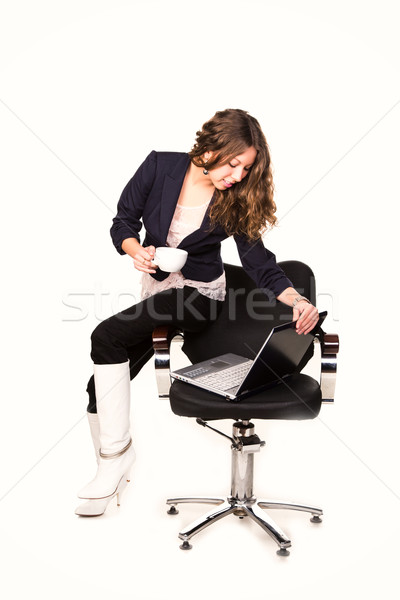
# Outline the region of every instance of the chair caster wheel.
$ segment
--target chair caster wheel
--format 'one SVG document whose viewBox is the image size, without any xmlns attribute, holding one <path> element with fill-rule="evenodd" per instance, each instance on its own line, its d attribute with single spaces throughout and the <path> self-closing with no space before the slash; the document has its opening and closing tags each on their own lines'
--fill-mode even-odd
<svg viewBox="0 0 400 600">
<path fill-rule="evenodd" d="M 280 556 L 289 556 L 290 554 L 290 552 L 285 548 L 281 548 L 275 553 Z"/>
<path fill-rule="evenodd" d="M 317 515 L 313 515 L 311 519 L 310 517 L 310 522 L 315 523 L 321 523 L 322 521 L 322 519 Z"/>
<path fill-rule="evenodd" d="M 183 550 L 188 550 L 192 549 L 192 545 L 190 545 L 188 541 L 184 541 L 179 547 Z"/>
<path fill-rule="evenodd" d="M 167 512 L 167 514 L 174 515 L 178 514 L 179 512 L 174 505 L 171 505 L 170 509 Z"/>
</svg>

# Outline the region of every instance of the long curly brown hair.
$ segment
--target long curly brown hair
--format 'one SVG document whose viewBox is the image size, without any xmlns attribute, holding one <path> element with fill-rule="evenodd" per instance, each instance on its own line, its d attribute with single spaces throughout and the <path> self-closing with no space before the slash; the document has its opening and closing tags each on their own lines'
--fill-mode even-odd
<svg viewBox="0 0 400 600">
<path fill-rule="evenodd" d="M 276 206 L 273 198 L 274 188 L 269 148 L 265 137 L 257 120 L 246 111 L 239 109 L 228 109 L 218 112 L 204 124 L 201 130 L 196 133 L 196 141 L 189 155 L 193 163 L 199 167 L 205 167 L 204 152 L 212 151 L 212 157 L 207 162 L 207 170 L 222 166 L 251 147 L 255 148 L 257 152 L 256 159 L 247 176 L 240 182 L 236 183 L 233 187 L 223 191 L 216 189 L 214 201 L 210 208 L 210 219 L 212 224 L 222 226 L 228 235 L 240 234 L 245 236 L 250 240 L 254 241 L 260 238 L 267 229 L 273 227 L 277 220 L 275 216 Z"/>
</svg>

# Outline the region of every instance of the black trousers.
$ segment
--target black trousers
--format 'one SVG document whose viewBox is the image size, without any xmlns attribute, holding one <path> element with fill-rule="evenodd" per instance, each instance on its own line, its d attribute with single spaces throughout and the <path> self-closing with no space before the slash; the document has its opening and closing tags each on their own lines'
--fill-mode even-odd
<svg viewBox="0 0 400 600">
<path fill-rule="evenodd" d="M 201 331 L 211 321 L 216 319 L 222 306 L 222 302 L 210 299 L 198 292 L 196 288 L 188 287 L 178 289 L 169 289 L 155 295 L 107 319 L 98 325 L 93 332 L 91 338 L 92 343 L 91 358 L 95 364 L 114 364 L 130 361 L 130 378 L 133 379 L 153 354 L 152 341 L 152 333 L 155 327 L 162 325 L 178 326 L 185 331 L 196 332 Z M 88 382 L 87 389 L 89 396 L 88 412 L 97 413 L 94 380 L 93 375 Z"/>
</svg>

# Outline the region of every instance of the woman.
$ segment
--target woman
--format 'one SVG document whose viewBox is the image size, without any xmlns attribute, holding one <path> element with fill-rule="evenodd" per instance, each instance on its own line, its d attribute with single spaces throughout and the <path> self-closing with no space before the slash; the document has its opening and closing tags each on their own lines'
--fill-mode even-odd
<svg viewBox="0 0 400 600">
<path fill-rule="evenodd" d="M 91 357 L 94 363 L 94 376 L 90 379 L 87 390 L 89 394 L 88 418 L 97 457 L 98 467 L 96 477 L 77 495 L 89 501 L 77 508 L 76 513 L 83 516 L 102 515 L 113 496 L 120 494 L 126 484 L 135 456 L 129 431 L 130 381 L 152 355 L 151 331 L 159 324 L 172 324 L 194 332 L 199 331 L 217 315 L 225 295 L 225 281 L 219 243 L 230 235 L 234 236 L 243 267 L 260 288 L 293 308 L 299 334 L 307 334 L 316 324 L 319 314 L 314 306 L 297 292 L 276 263 L 275 256 L 264 247 L 261 236 L 268 226 L 272 227 L 276 222 L 270 156 L 266 140 L 257 120 L 243 110 L 230 109 L 216 113 L 202 128 L 190 153 L 151 152 L 122 192 L 111 230 L 111 236 L 118 252 L 132 256 L 135 269 L 142 272 L 142 301 L 102 322 L 93 332 Z M 152 261 L 157 246 L 180 247 L 188 252 L 187 261 L 178 274 L 159 271 Z M 140 244 L 139 232 L 143 222 L 146 232 L 144 243 Z"/>
</svg>

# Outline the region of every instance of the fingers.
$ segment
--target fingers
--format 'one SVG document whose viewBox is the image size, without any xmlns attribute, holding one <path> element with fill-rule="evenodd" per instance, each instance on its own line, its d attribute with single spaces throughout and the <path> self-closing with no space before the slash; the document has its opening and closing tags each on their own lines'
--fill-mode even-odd
<svg viewBox="0 0 400 600">
<path fill-rule="evenodd" d="M 152 261 L 154 257 L 155 251 L 154 246 L 150 246 L 145 248 L 140 248 L 133 258 L 134 266 L 138 271 L 149 273 L 155 273 L 157 267 Z"/>
<path fill-rule="evenodd" d="M 296 330 L 298 334 L 306 334 L 310 332 L 316 325 L 319 319 L 318 310 L 312 305 L 305 302 L 298 304 L 298 309 L 300 313 L 300 316 L 297 321 L 296 326 Z M 295 308 L 293 312 L 295 312 Z"/>
</svg>

